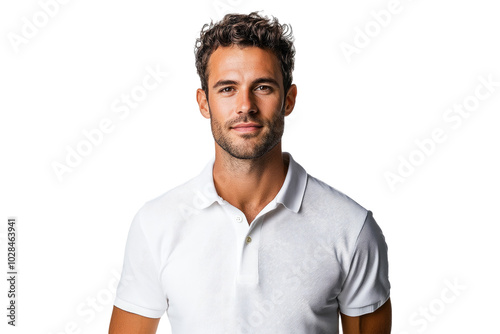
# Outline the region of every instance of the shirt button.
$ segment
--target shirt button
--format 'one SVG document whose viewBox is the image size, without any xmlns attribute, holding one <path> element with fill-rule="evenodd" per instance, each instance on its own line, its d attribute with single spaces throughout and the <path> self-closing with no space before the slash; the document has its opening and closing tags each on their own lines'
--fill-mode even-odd
<svg viewBox="0 0 500 334">
<path fill-rule="evenodd" d="M 241 223 L 243 220 L 241 216 L 236 216 L 235 220 L 237 221 L 235 222 Z"/>
<path fill-rule="evenodd" d="M 253 239 L 249 236 L 246 238 L 246 242 L 247 244 L 251 242 L 252 240 Z"/>
</svg>

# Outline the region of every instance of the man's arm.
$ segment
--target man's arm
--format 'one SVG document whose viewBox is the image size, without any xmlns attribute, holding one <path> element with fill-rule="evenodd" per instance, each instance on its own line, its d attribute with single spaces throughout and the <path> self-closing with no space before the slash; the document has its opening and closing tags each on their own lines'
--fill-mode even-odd
<svg viewBox="0 0 500 334">
<path fill-rule="evenodd" d="M 156 333 L 160 318 L 151 318 L 145 317 L 132 313 L 123 310 L 113 305 L 113 310 L 111 318 L 109 330 L 108 334 L 154 334 Z"/>
<path fill-rule="evenodd" d="M 341 313 L 342 328 L 344 334 L 388 334 L 391 332 L 392 314 L 391 303 L 389 298 L 384 304 L 375 311 L 371 313 L 356 317 L 351 317 Z"/>
</svg>

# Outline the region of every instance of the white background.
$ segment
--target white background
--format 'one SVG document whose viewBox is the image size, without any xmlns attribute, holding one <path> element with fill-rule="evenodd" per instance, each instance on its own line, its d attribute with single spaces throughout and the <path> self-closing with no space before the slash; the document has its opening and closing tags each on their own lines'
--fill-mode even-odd
<svg viewBox="0 0 500 334">
<path fill-rule="evenodd" d="M 5 1 L 0 5 L 0 95 L 1 194 L 0 201 L 2 278 L 6 275 L 6 236 L 7 216 L 18 217 L 18 328 L 6 325 L 7 281 L 0 280 L 1 333 L 107 333 L 116 284 L 121 269 L 126 238 L 132 217 L 143 203 L 198 174 L 214 151 L 208 121 L 199 114 L 194 94 L 200 83 L 194 65 L 193 45 L 202 25 L 230 11 L 247 13 L 256 9 L 277 17 L 283 23 L 292 23 L 297 51 L 294 81 L 298 87 L 297 107 L 287 120 L 283 146 L 310 174 L 332 185 L 374 212 L 389 245 L 393 333 L 492 333 L 496 330 L 499 294 L 497 215 L 500 162 L 498 158 L 500 87 L 494 87 L 466 118 L 449 122 L 443 118 L 454 105 L 472 101 L 481 77 L 500 82 L 500 22 L 494 0 L 455 1 L 401 0 L 385 27 L 378 24 L 373 15 L 391 6 L 389 1 L 251 1 L 247 0 L 195 1 L 120 1 L 74 0 L 62 5 L 44 23 L 41 0 Z M 114 126 L 79 164 L 59 180 L 53 168 L 53 162 L 64 164 L 69 147 L 74 149 L 86 139 L 82 132 L 95 129 L 103 119 L 110 119 Z M 111 105 L 141 85 L 147 67 L 169 73 L 162 83 L 121 120 Z M 387 172 L 397 174 L 403 158 L 417 163 L 392 188 L 386 179 Z M 420 153 L 416 141 L 429 139 L 437 127 L 447 139 Z M 27 33 L 27 21 L 41 26 L 20 44 L 13 43 Z M 166 315 L 161 319 L 158 333 L 171 333 Z M 359 46 L 356 53 L 347 58 L 340 45 Z M 367 43 L 358 32 L 367 28 L 372 36 Z M 488 89 L 478 88 L 484 96 Z"/>
</svg>

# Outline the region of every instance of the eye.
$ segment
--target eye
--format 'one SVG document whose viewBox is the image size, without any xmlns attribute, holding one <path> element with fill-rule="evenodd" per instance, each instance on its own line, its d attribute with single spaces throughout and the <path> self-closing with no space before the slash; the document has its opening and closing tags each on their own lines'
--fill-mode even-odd
<svg viewBox="0 0 500 334">
<path fill-rule="evenodd" d="M 221 89 L 218 91 L 224 93 L 226 92 L 230 92 L 234 89 L 231 87 L 225 87 Z"/>
<path fill-rule="evenodd" d="M 272 91 L 272 87 L 265 85 L 261 85 L 257 87 L 256 86 L 256 90 L 258 90 L 266 92 L 270 92 Z"/>
</svg>

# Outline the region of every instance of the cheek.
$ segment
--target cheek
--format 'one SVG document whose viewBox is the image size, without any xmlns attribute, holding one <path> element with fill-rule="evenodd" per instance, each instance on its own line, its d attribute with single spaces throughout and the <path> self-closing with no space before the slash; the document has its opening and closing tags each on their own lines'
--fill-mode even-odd
<svg viewBox="0 0 500 334">
<path fill-rule="evenodd" d="M 220 117 L 220 116 L 224 117 L 232 113 L 232 108 L 234 108 L 234 102 L 231 101 L 231 99 L 212 99 L 209 104 L 212 114 L 216 115 L 216 117 Z"/>
<path fill-rule="evenodd" d="M 282 106 L 284 101 L 280 94 L 271 94 L 273 95 L 263 96 L 259 99 L 258 98 L 258 103 L 262 106 L 264 106 L 269 109 L 281 109 Z"/>
</svg>

